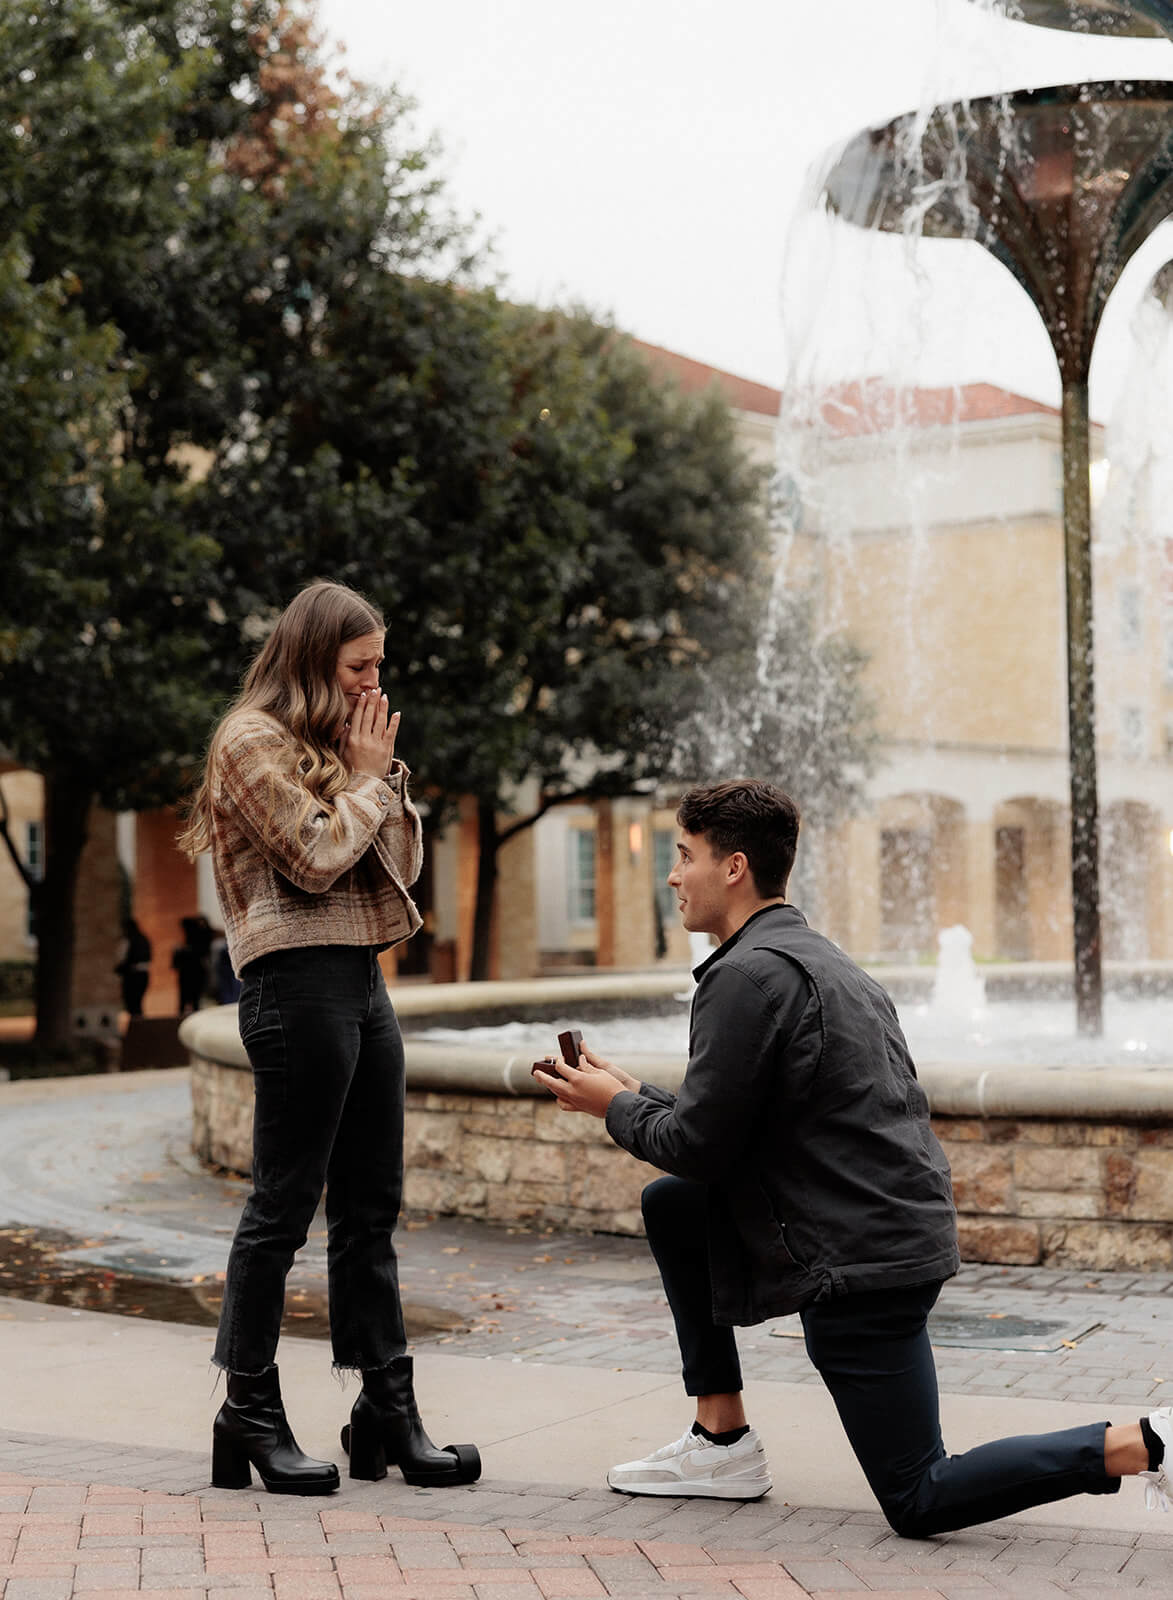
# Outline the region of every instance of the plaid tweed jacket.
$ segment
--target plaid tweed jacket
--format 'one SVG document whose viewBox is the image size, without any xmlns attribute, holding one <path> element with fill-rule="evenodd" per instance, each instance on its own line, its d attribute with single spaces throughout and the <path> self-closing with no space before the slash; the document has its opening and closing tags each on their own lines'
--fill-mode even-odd
<svg viewBox="0 0 1173 1600">
<path fill-rule="evenodd" d="M 407 795 L 408 769 L 396 759 L 386 779 L 355 773 L 334 802 L 342 826 L 339 838 L 332 837 L 326 812 L 311 810 L 299 828 L 294 823 L 306 793 L 297 781 L 298 750 L 281 723 L 263 712 L 231 714 L 225 726 L 211 777 L 214 874 L 230 957 L 236 972 L 272 950 L 319 945 L 358 945 L 384 948 L 408 938 L 422 923 L 408 890 L 423 866 L 420 818 Z"/>
</svg>

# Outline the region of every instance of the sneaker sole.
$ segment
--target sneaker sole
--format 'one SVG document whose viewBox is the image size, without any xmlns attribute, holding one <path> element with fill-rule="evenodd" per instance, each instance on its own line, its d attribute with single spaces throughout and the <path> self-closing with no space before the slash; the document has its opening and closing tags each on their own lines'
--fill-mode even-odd
<svg viewBox="0 0 1173 1600">
<path fill-rule="evenodd" d="M 726 1500 L 757 1501 L 772 1490 L 772 1480 L 767 1480 L 764 1485 L 728 1483 L 703 1486 L 682 1480 L 660 1484 L 625 1485 L 613 1483 L 609 1475 L 607 1479 L 608 1486 L 612 1491 L 636 1497 L 711 1498 Z"/>
</svg>

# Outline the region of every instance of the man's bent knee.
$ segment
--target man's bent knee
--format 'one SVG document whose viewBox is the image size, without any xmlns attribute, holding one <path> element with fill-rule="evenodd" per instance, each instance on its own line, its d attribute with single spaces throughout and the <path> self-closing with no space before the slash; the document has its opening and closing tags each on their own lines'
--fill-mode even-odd
<svg viewBox="0 0 1173 1600">
<path fill-rule="evenodd" d="M 643 1190 L 641 1196 L 641 1208 L 647 1234 L 651 1236 L 688 1226 L 696 1215 L 703 1220 L 705 1205 L 703 1186 L 688 1180 L 670 1176 L 664 1176 L 652 1181 Z"/>
</svg>

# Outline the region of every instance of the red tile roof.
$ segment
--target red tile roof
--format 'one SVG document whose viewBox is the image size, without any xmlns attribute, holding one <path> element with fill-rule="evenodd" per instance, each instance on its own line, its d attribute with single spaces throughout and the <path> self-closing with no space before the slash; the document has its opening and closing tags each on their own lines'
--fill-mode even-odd
<svg viewBox="0 0 1173 1600">
<path fill-rule="evenodd" d="M 1057 416 L 1061 413 L 1053 407 L 986 383 L 936 388 L 896 388 L 876 378 L 830 386 L 823 394 L 817 412 L 824 425 L 838 437 L 852 437 L 891 431 L 900 428 L 930 427 L 1034 414 Z"/>
<path fill-rule="evenodd" d="M 837 437 L 853 437 L 888 432 L 898 428 L 930 427 L 1035 414 L 1059 417 L 1057 408 L 987 383 L 931 388 L 897 388 L 878 377 L 828 386 L 817 403 L 817 418 Z M 700 393 L 716 385 L 726 402 L 736 409 L 775 418 L 781 410 L 782 391 L 711 366 L 667 349 L 635 339 L 631 342 L 657 375 L 672 381 L 688 393 Z"/>
<path fill-rule="evenodd" d="M 716 385 L 728 404 L 735 409 L 771 417 L 778 417 L 781 403 L 781 391 L 760 383 L 718 369 L 669 350 L 636 339 L 631 343 L 658 376 L 671 380 L 687 393 L 700 393 Z"/>
</svg>

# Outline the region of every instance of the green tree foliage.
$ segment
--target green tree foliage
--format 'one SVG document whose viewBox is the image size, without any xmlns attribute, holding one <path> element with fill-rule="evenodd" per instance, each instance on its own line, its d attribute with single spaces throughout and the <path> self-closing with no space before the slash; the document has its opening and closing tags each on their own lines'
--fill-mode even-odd
<svg viewBox="0 0 1173 1600">
<path fill-rule="evenodd" d="M 585 316 L 513 311 L 507 325 L 513 421 L 498 527 L 480 584 L 464 598 L 454 652 L 464 665 L 469 693 L 448 711 L 452 725 L 436 780 L 444 789 L 476 795 L 480 851 L 472 974 L 488 975 L 492 897 L 500 846 L 556 803 L 650 789 L 669 767 L 677 722 L 699 687 L 697 669 L 727 642 L 726 627 L 743 589 L 760 575 L 763 533 L 761 478 L 736 443 L 729 409 L 714 395 L 692 399 L 655 378 L 632 344 Z"/>
<path fill-rule="evenodd" d="M 648 787 L 667 770 L 681 719 L 696 702 L 699 669 L 729 647 L 749 596 L 764 589 L 762 486 L 735 444 L 728 410 L 715 397 L 687 398 L 655 380 L 629 341 L 587 316 L 512 307 L 472 283 L 467 233 L 446 213 L 428 148 L 409 137 L 406 104 L 393 92 L 375 96 L 326 71 L 304 10 L 273 0 L 8 0 L 0 16 L 0 423 L 7 450 L 0 467 L 0 722 L 7 754 L 45 776 L 48 872 L 35 891 L 39 931 L 38 1035 L 51 1044 L 68 1026 L 75 877 L 90 806 L 139 807 L 171 802 L 189 781 L 208 731 L 264 626 L 304 581 L 328 575 L 368 591 L 389 617 L 387 681 L 404 713 L 404 750 L 438 820 L 457 795 L 476 797 L 482 844 L 474 975 L 486 974 L 498 846 L 557 802 Z"/>
<path fill-rule="evenodd" d="M 236 451 L 223 454 L 209 480 L 211 526 L 221 549 L 225 600 L 256 616 L 275 611 L 302 582 L 326 572 L 370 592 L 389 618 L 386 677 L 404 714 L 404 750 L 439 822 L 457 796 L 475 797 L 480 825 L 480 865 L 472 977 L 486 977 L 498 848 L 554 804 L 651 785 L 669 760 L 677 717 L 742 585 L 760 570 L 762 485 L 735 443 L 728 409 L 712 395 L 695 401 L 656 381 L 632 344 L 589 317 L 505 305 L 490 295 L 386 273 L 365 278 L 345 297 L 314 291 L 314 359 L 288 368 L 296 376 Z M 537 799 L 519 812 L 516 797 L 523 790 Z"/>
<path fill-rule="evenodd" d="M 293 388 L 311 350 L 315 302 L 304 295 L 317 264 L 327 261 L 333 282 L 434 257 L 455 238 L 437 206 L 425 152 L 395 136 L 406 107 L 393 96 L 374 98 L 328 82 L 304 16 L 272 0 L 11 0 L 0 12 L 0 293 L 0 429 L 7 443 L 0 525 L 5 575 L 0 616 L 0 722 L 7 754 L 45 777 L 46 876 L 33 892 L 39 938 L 37 1017 L 40 1042 L 60 1042 L 69 1024 L 75 879 L 91 804 L 143 806 L 173 800 L 189 779 L 217 705 L 238 674 L 248 644 L 217 597 L 223 582 L 201 480 L 209 464 L 242 449 L 260 411 Z"/>
</svg>

